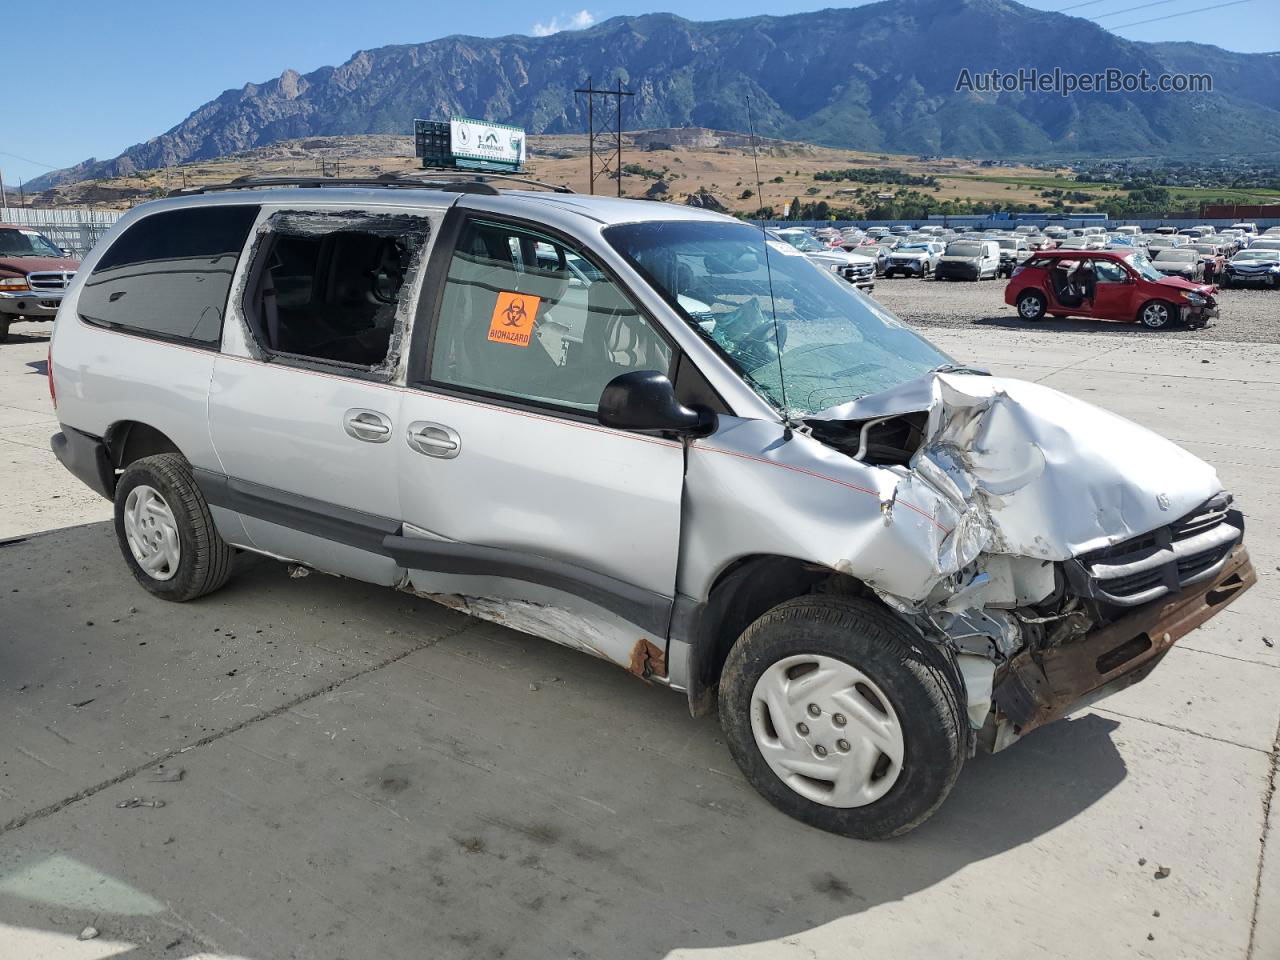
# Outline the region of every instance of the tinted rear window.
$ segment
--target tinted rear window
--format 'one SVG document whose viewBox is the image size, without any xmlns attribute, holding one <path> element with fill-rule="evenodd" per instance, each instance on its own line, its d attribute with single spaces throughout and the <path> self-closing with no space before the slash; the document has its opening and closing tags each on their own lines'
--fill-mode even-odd
<svg viewBox="0 0 1280 960">
<path fill-rule="evenodd" d="M 258 206 L 236 205 L 174 210 L 146 216 L 127 230 L 102 256 L 81 290 L 78 307 L 81 318 L 87 322 L 215 347 L 220 341 L 228 290 L 241 252 L 258 211 Z"/>
</svg>

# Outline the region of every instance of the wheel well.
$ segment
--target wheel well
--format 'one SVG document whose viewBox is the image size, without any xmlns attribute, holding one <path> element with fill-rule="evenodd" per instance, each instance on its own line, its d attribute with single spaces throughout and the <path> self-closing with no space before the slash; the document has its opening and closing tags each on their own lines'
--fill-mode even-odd
<svg viewBox="0 0 1280 960">
<path fill-rule="evenodd" d="M 167 435 L 145 423 L 133 421 L 121 421 L 111 426 L 103 438 L 111 455 L 112 462 L 116 469 L 122 470 L 135 461 L 150 456 L 161 453 L 182 453 Z"/>
<path fill-rule="evenodd" d="M 699 606 L 685 629 L 678 631 L 692 647 L 689 668 L 688 689 L 691 711 L 696 715 L 704 715 L 714 706 L 719 678 L 729 651 L 746 628 L 767 611 L 788 600 L 813 593 L 833 593 L 860 596 L 872 593 L 860 580 L 822 565 L 778 555 L 756 555 L 739 559 L 721 572 L 710 590 L 707 601 Z"/>
</svg>

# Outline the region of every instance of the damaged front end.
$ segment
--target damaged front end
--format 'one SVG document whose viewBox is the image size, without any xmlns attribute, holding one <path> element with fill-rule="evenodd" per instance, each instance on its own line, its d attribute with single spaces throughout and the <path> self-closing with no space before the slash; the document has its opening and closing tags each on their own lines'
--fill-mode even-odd
<svg viewBox="0 0 1280 960">
<path fill-rule="evenodd" d="M 894 523 L 897 502 L 940 502 L 946 530 L 937 536 L 932 578 L 912 597 L 871 585 L 881 599 L 952 655 L 966 692 L 968 717 L 983 747 L 998 751 L 1029 731 L 1146 677 L 1176 640 L 1208 619 L 1257 581 L 1242 541 L 1244 522 L 1211 467 L 1165 439 L 1134 424 L 1046 387 L 966 372 L 943 372 L 825 411 L 805 423 L 814 438 L 893 477 L 880 491 L 883 523 Z"/>
</svg>

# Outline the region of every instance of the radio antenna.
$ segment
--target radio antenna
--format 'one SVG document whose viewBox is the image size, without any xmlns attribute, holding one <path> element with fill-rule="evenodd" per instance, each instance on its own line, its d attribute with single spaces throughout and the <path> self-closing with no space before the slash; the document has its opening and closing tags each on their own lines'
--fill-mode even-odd
<svg viewBox="0 0 1280 960">
<path fill-rule="evenodd" d="M 772 278 L 768 234 L 764 223 L 763 190 L 759 169 L 756 139 L 751 101 L 751 97 L 748 93 L 745 98 L 751 142 L 753 162 L 757 184 L 758 216 L 761 231 L 770 301 L 770 307 L 779 373 L 779 388 L 783 420 L 786 427 L 786 439 L 790 439 L 791 434 L 790 415 L 786 395 L 785 379 L 782 361 L 782 350 Z"/>
</svg>

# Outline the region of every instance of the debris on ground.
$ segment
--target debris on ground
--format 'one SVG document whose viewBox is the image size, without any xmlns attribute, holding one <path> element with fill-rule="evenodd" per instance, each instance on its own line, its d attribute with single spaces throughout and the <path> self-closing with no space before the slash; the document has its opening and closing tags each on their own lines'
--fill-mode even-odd
<svg viewBox="0 0 1280 960">
<path fill-rule="evenodd" d="M 77 702 L 72 704 L 73 707 L 78 709 L 94 702 L 96 698 L 90 698 L 83 701 Z"/>
<path fill-rule="evenodd" d="M 151 772 L 148 779 L 152 782 L 180 782 L 183 778 L 185 772 L 184 768 L 166 768 L 161 764 Z"/>
<path fill-rule="evenodd" d="M 536 692 L 539 688 L 538 684 L 531 682 L 528 686 L 530 692 Z"/>
<path fill-rule="evenodd" d="M 1171 873 L 1171 869 L 1165 866 L 1159 866 L 1154 873 L 1154 879 L 1163 879 L 1168 877 Z"/>
<path fill-rule="evenodd" d="M 1160 917 L 1160 912 L 1158 909 L 1154 909 L 1152 915 L 1157 918 Z"/>
<path fill-rule="evenodd" d="M 86 926 L 78 935 L 78 940 L 83 941 L 91 940 L 97 938 L 99 935 L 99 930 L 92 926 Z"/>
<path fill-rule="evenodd" d="M 291 578 L 304 578 L 310 575 L 310 569 L 301 565 L 294 564 L 288 567 L 288 573 Z"/>
<path fill-rule="evenodd" d="M 1138 860 L 1138 866 L 1145 866 L 1147 861 L 1145 857 L 1140 857 Z"/>
<path fill-rule="evenodd" d="M 160 808 L 165 806 L 165 801 L 152 798 L 133 797 L 119 802 L 115 806 L 120 809 L 145 808 Z"/>
<path fill-rule="evenodd" d="M 1148 941 L 1152 941 L 1155 939 L 1153 933 L 1148 933 L 1147 938 Z"/>
<path fill-rule="evenodd" d="M 1262 642 L 1269 648 L 1274 648 L 1274 643 L 1269 637 L 1262 637 Z"/>
</svg>

